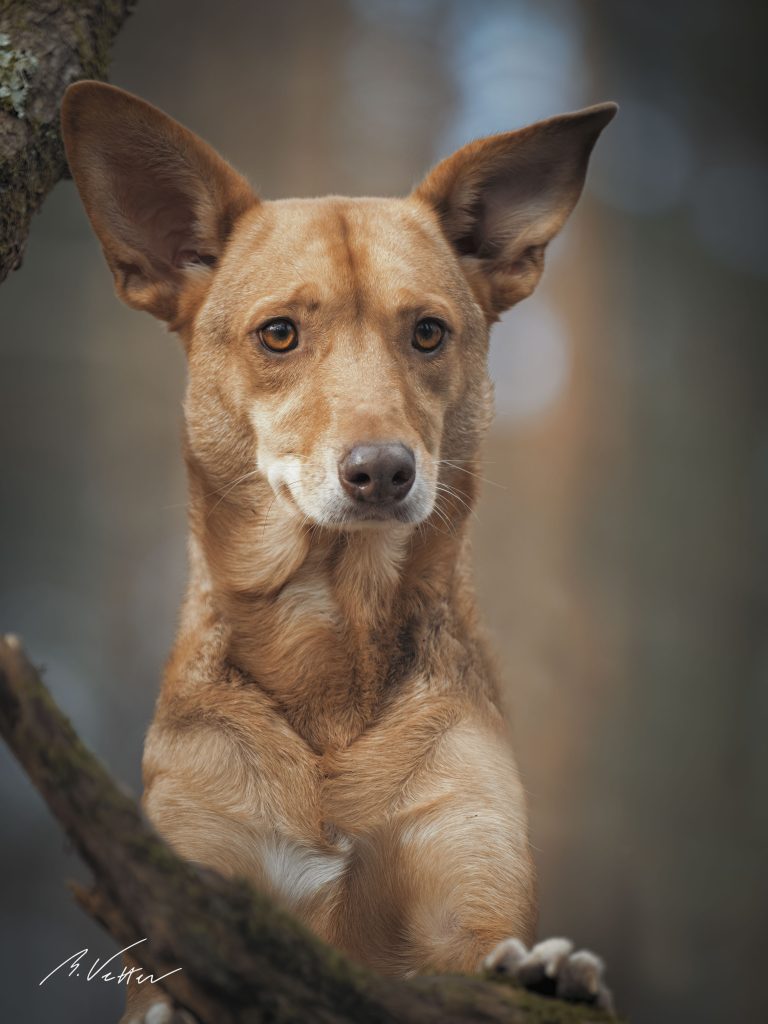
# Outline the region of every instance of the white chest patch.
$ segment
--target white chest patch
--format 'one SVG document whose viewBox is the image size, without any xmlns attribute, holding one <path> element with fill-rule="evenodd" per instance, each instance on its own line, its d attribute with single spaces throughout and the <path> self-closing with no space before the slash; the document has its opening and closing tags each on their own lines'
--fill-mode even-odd
<svg viewBox="0 0 768 1024">
<path fill-rule="evenodd" d="M 280 894 L 292 905 L 298 904 L 338 880 L 343 875 L 349 858 L 347 852 L 330 852 L 299 843 L 285 836 L 273 835 L 261 839 L 261 860 L 266 875 L 273 889 Z"/>
</svg>

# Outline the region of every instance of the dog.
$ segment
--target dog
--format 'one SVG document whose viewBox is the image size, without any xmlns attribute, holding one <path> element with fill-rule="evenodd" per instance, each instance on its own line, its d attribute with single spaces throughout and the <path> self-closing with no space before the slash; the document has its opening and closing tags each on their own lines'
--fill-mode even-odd
<svg viewBox="0 0 768 1024">
<path fill-rule="evenodd" d="M 324 198 L 265 201 L 205 142 L 153 106 L 113 86 L 85 80 L 68 87 L 62 109 L 62 131 L 71 172 L 123 302 L 157 316 L 179 335 L 188 359 L 184 452 L 189 478 L 189 579 L 177 637 L 145 743 L 143 807 L 159 832 L 185 858 L 267 890 L 322 938 L 378 972 L 406 977 L 422 971 L 504 971 L 528 987 L 610 1008 L 601 959 L 561 938 L 534 945 L 536 897 L 524 798 L 473 593 L 468 517 L 477 498 L 479 451 L 491 417 L 492 391 L 486 367 L 490 328 L 503 312 L 532 293 L 541 275 L 545 250 L 580 198 L 591 149 L 618 108 L 609 102 L 470 143 L 437 165 L 407 198 Z M 182 1017 L 164 994 L 130 985 L 124 1024 L 153 1024 Z"/>
</svg>

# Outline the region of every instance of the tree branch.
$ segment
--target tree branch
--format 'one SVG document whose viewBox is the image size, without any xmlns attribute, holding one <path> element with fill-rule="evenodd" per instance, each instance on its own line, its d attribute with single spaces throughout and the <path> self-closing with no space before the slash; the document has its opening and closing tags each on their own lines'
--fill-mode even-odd
<svg viewBox="0 0 768 1024">
<path fill-rule="evenodd" d="M 32 216 L 57 181 L 68 172 L 59 130 L 59 106 L 66 86 L 81 78 L 105 78 L 113 40 L 135 4 L 135 0 L 0 0 L 0 282 L 21 263 Z"/>
<path fill-rule="evenodd" d="M 608 1020 L 602 1011 L 536 996 L 477 976 L 423 976 L 405 981 L 383 978 L 356 965 L 324 943 L 244 881 L 233 881 L 184 861 L 153 831 L 136 802 L 113 782 L 103 765 L 89 752 L 53 700 L 14 636 L 0 639 L 0 732 L 92 871 L 95 888 L 76 892 L 80 904 L 124 946 L 145 937 L 149 940 L 132 951 L 143 967 L 157 976 L 182 966 L 163 983 L 170 995 L 204 1024 L 255 1024 L 310 1020 L 324 1024 L 432 1024 L 583 1024 Z"/>
</svg>

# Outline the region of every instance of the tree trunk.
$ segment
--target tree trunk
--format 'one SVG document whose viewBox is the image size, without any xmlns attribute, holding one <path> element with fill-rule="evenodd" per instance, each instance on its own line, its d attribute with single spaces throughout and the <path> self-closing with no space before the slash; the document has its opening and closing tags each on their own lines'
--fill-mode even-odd
<svg viewBox="0 0 768 1024">
<path fill-rule="evenodd" d="M 320 1024 L 466 1024 L 584 1024 L 609 1020 L 600 1010 L 537 996 L 478 976 L 423 976 L 407 980 L 385 979 L 357 965 L 327 945 L 244 881 L 229 880 L 184 861 L 156 834 L 133 799 L 115 784 L 103 766 L 85 747 L 48 692 L 14 636 L 0 640 L 0 732 L 94 874 L 94 889 L 75 889 L 78 900 L 124 947 L 146 937 L 132 952 L 143 967 L 157 976 L 180 967 L 163 982 L 170 995 L 204 1024 L 257 1024 L 310 1021 Z"/>
<path fill-rule="evenodd" d="M 32 216 L 56 182 L 68 172 L 59 129 L 59 106 L 67 85 L 81 78 L 105 79 L 112 42 L 134 5 L 136 0 L 0 0 L 0 282 L 21 263 Z"/>
</svg>

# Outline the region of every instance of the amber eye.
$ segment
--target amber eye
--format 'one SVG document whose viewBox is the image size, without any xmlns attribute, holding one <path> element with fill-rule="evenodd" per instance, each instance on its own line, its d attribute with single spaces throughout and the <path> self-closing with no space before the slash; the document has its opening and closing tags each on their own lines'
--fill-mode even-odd
<svg viewBox="0 0 768 1024">
<path fill-rule="evenodd" d="M 423 352 L 431 352 L 436 350 L 441 344 L 445 338 L 446 330 L 442 323 L 432 318 L 424 318 L 417 323 L 414 332 L 412 343 L 417 350 Z"/>
<path fill-rule="evenodd" d="M 298 341 L 298 332 L 296 327 L 289 319 L 279 318 L 265 324 L 259 329 L 258 334 L 262 344 L 270 351 L 284 353 L 296 348 Z"/>
</svg>

